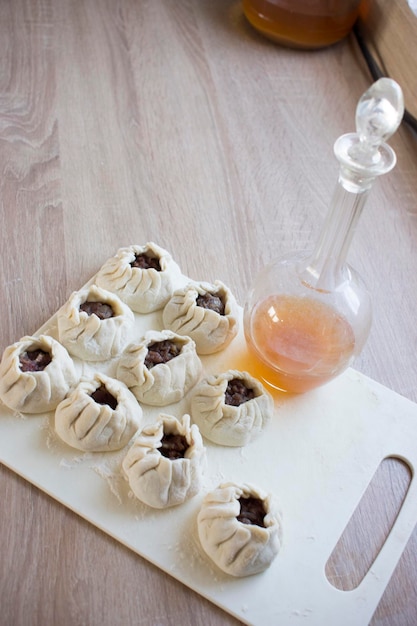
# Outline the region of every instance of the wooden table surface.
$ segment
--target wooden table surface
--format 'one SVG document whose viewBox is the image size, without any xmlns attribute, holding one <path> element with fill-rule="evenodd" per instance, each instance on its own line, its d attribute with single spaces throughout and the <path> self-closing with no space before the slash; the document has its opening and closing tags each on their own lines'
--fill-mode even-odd
<svg viewBox="0 0 417 626">
<path fill-rule="evenodd" d="M 332 144 L 341 133 L 353 131 L 356 103 L 371 81 L 353 38 L 324 51 L 302 52 L 280 48 L 257 35 L 245 21 L 238 0 L 1 0 L 0 5 L 0 176 L 1 194 L 0 225 L 0 349 L 34 331 L 121 246 L 153 240 L 169 250 L 188 276 L 210 280 L 219 278 L 231 287 L 241 304 L 255 274 L 265 262 L 294 249 L 310 248 L 317 238 L 338 175 Z M 0 626 L 99 625 L 182 626 L 238 624 L 232 617 L 166 575 L 2 466 L 0 484 Z M 349 260 L 369 284 L 374 304 L 373 327 L 365 349 L 354 367 L 413 401 L 417 401 L 417 271 L 417 140 L 408 127 L 403 126 L 391 142 L 399 157 L 396 169 L 375 184 L 351 247 Z M 352 587 L 372 542 L 365 532 L 386 533 L 399 496 L 407 487 L 410 472 L 397 461 L 388 461 L 327 568 L 333 583 Z M 415 531 L 371 623 L 380 626 L 410 626 L 417 621 L 417 535 Z"/>
</svg>

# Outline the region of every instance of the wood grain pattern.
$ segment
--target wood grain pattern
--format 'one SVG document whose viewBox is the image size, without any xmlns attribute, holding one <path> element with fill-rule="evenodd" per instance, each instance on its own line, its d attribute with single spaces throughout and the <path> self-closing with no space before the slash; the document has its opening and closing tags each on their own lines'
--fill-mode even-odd
<svg viewBox="0 0 417 626">
<path fill-rule="evenodd" d="M 314 53 L 286 50 L 263 39 L 246 24 L 238 0 L 2 0 L 0 7 L 0 298 L 1 302 L 0 349 L 36 329 L 122 245 L 153 240 L 170 250 L 184 271 L 194 278 L 222 279 L 243 303 L 249 285 L 262 264 L 283 253 L 312 246 L 318 234 L 338 175 L 332 146 L 339 134 L 353 130 L 356 102 L 371 80 L 353 39 Z M 232 625 L 238 622 L 124 548 L 6 469 L 1 467 L 0 490 L 1 526 L 0 623 L 15 626 L 82 625 Z M 416 402 L 417 188 L 417 138 L 404 126 L 391 143 L 399 156 L 396 170 L 376 183 L 352 245 L 349 259 L 366 280 L 374 298 L 374 321 L 370 337 L 356 368 Z M 373 626 L 411 626 L 417 620 L 417 536 L 415 532 L 372 621 Z M 363 519 L 383 519 L 386 500 L 395 501 L 394 493 L 408 484 L 409 475 L 392 462 L 384 477 L 385 499 L 372 493 L 362 513 Z M 338 548 L 335 565 L 363 552 L 366 541 L 359 520 Z"/>
</svg>

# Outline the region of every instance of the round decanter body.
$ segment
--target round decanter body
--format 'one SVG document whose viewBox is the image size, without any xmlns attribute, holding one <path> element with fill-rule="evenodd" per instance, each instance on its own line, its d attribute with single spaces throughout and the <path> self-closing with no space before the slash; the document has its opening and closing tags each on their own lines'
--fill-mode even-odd
<svg viewBox="0 0 417 626">
<path fill-rule="evenodd" d="M 244 315 L 244 331 L 254 374 L 270 386 L 280 390 L 296 393 L 304 392 L 324 384 L 345 370 L 360 352 L 368 336 L 371 324 L 371 301 L 367 290 L 359 276 L 349 266 L 345 265 L 341 277 L 334 289 L 328 290 L 315 286 L 315 276 L 310 273 L 308 257 L 304 255 L 289 255 L 265 267 L 258 276 L 245 306 Z"/>
</svg>

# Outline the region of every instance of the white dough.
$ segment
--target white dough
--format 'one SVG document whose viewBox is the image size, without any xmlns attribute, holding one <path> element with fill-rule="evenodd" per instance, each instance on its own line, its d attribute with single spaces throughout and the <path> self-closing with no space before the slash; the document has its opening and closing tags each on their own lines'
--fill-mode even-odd
<svg viewBox="0 0 417 626">
<path fill-rule="evenodd" d="M 161 414 L 158 422 L 144 428 L 131 447 L 122 463 L 122 467 L 131 488 L 135 496 L 150 507 L 160 509 L 181 504 L 195 495 L 200 491 L 204 472 L 206 467 L 206 452 L 197 425 L 190 425 L 190 416 L 184 415 L 180 421 L 172 416 Z M 183 458 L 171 459 L 161 454 L 160 449 L 163 435 L 183 435 L 187 441 L 188 447 Z"/>
<path fill-rule="evenodd" d="M 198 354 L 212 354 L 225 348 L 238 333 L 238 310 L 236 301 L 230 290 L 221 281 L 216 281 L 212 284 L 205 282 L 189 283 L 186 287 L 176 290 L 171 298 L 167 303 L 163 311 L 163 320 L 164 326 L 179 334 L 189 336 L 195 341 Z M 221 298 L 225 306 L 224 315 L 210 309 L 197 305 L 197 296 L 203 296 L 208 293 Z"/>
<path fill-rule="evenodd" d="M 67 349 L 69 353 L 83 360 L 90 361 L 104 361 L 118 356 L 127 344 L 130 338 L 130 333 L 134 323 L 134 315 L 130 308 L 125 304 L 114 294 L 100 288 L 92 284 L 90 287 L 74 292 L 69 299 L 57 313 L 58 332 L 60 341 Z M 112 307 L 114 315 L 107 319 L 101 319 L 95 314 L 89 315 L 84 311 L 80 311 L 80 305 L 88 301 L 104 303 Z"/>
<path fill-rule="evenodd" d="M 83 451 L 100 452 L 118 450 L 124 447 L 138 430 L 142 419 L 142 410 L 133 395 L 122 382 L 111 378 L 101 373 L 96 373 L 92 379 L 82 380 L 69 396 L 58 405 L 55 415 L 55 429 L 59 437 L 70 446 Z M 115 409 L 106 404 L 99 404 L 90 395 L 103 385 L 117 401 L 117 405 Z"/>
<path fill-rule="evenodd" d="M 133 393 L 139 402 L 155 406 L 164 406 L 180 401 L 199 379 L 202 369 L 202 364 L 197 354 L 194 341 L 190 338 L 178 335 L 168 330 L 158 331 L 150 329 L 140 341 L 129 345 L 120 358 L 117 369 L 117 378 L 123 381 Z M 145 362 L 148 352 L 148 348 L 152 343 L 171 340 L 182 348 L 180 353 L 169 361 L 155 365 L 148 369 Z"/>
<path fill-rule="evenodd" d="M 254 486 L 246 484 L 224 483 L 205 497 L 197 518 L 197 529 L 199 540 L 205 552 L 216 565 L 227 574 L 237 577 L 242 577 L 259 573 L 268 568 L 280 550 L 282 539 L 281 520 L 271 496 Z M 262 500 L 265 508 L 264 527 L 253 524 L 247 524 L 236 519 L 241 510 L 239 501 L 241 497 L 245 498 L 252 497 Z"/>
<path fill-rule="evenodd" d="M 16 411 L 24 413 L 42 413 L 55 409 L 58 404 L 66 395 L 70 389 L 78 380 L 74 364 L 67 351 L 59 342 L 47 335 L 25 336 L 19 341 L 7 347 L 4 352 L 0 366 L 0 397 L 6 406 Z M 20 356 L 28 351 L 34 351 L 40 349 L 51 354 L 52 360 L 42 371 L 32 372 L 25 372 L 21 370 L 19 362 Z"/>
<path fill-rule="evenodd" d="M 172 295 L 175 282 L 180 273 L 180 269 L 167 251 L 151 241 L 143 245 L 132 245 L 118 250 L 115 256 L 107 260 L 96 275 L 96 283 L 102 287 L 117 294 L 134 312 L 147 313 L 161 309 Z M 139 254 L 145 254 L 159 261 L 160 271 L 154 268 L 143 268 L 132 267 L 131 264 Z"/>
<path fill-rule="evenodd" d="M 225 373 L 209 376 L 199 383 L 193 391 L 191 401 L 191 418 L 198 426 L 203 436 L 215 443 L 227 446 L 244 446 L 257 437 L 272 416 L 274 406 L 272 397 L 264 388 L 260 382 L 247 373 L 234 370 L 230 370 Z M 229 381 L 236 379 L 242 380 L 246 387 L 254 391 L 254 397 L 238 406 L 226 404 L 225 399 L 225 394 Z"/>
</svg>

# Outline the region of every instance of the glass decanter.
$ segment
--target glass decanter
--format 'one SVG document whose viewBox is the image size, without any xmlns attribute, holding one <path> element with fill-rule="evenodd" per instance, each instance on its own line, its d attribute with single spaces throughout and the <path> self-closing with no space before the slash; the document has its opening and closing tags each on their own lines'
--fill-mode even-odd
<svg viewBox="0 0 417 626">
<path fill-rule="evenodd" d="M 270 386 L 280 390 L 297 393 L 304 392 L 326 383 L 346 369 L 363 348 L 370 330 L 372 313 L 370 296 L 361 278 L 346 262 L 347 253 L 358 221 L 374 181 L 377 177 L 390 171 L 396 163 L 396 154 L 385 142 L 398 128 L 404 113 L 403 95 L 400 86 L 392 79 L 382 78 L 373 84 L 359 100 L 356 111 L 356 132 L 343 135 L 335 141 L 334 152 L 340 164 L 339 176 L 322 233 L 313 253 L 288 255 L 266 266 L 257 277 L 244 308 L 244 327 L 252 372 Z"/>
</svg>

